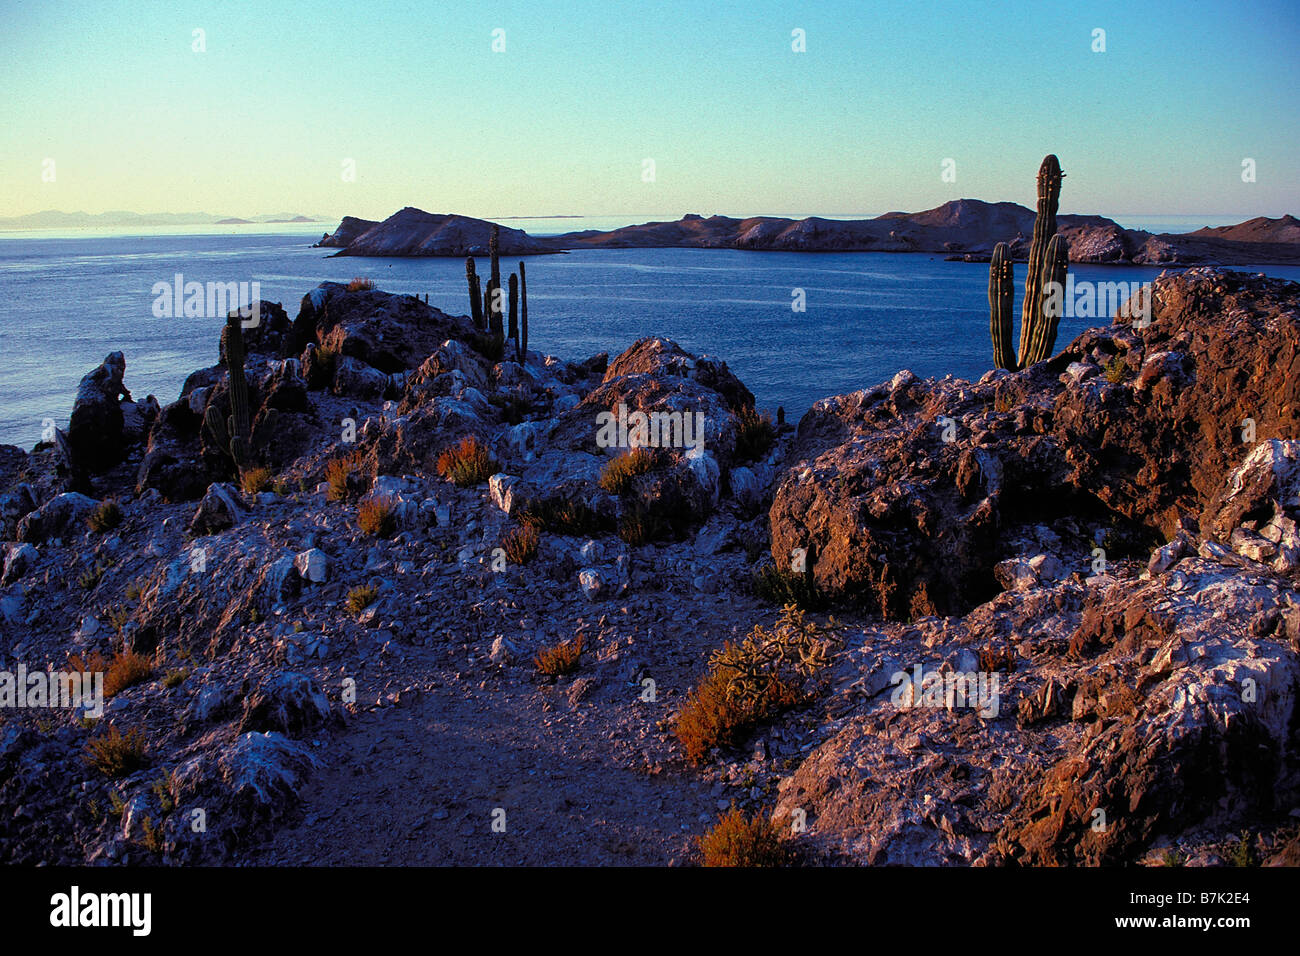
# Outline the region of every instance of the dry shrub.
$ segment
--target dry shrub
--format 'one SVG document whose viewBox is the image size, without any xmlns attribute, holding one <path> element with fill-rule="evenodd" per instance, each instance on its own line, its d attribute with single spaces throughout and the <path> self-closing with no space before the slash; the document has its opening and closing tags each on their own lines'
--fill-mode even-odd
<svg viewBox="0 0 1300 956">
<path fill-rule="evenodd" d="M 83 753 L 84 762 L 110 777 L 117 778 L 125 776 L 146 764 L 146 741 L 144 732 L 137 727 L 124 734 L 113 724 L 106 733 L 88 743 Z"/>
<path fill-rule="evenodd" d="M 328 485 L 327 501 L 344 501 L 352 494 L 353 477 L 358 474 L 362 461 L 362 456 L 359 450 L 346 455 L 331 459 L 327 464 L 325 470 L 325 479 Z"/>
<path fill-rule="evenodd" d="M 257 494 L 265 490 L 270 486 L 272 474 L 270 469 L 265 467 L 253 467 L 243 471 L 240 478 L 241 489 L 247 494 Z"/>
<path fill-rule="evenodd" d="M 547 676 L 555 677 L 571 673 L 577 668 L 583 647 L 583 638 L 579 636 L 571 640 L 562 642 L 552 647 L 543 649 L 534 657 L 534 663 L 538 671 Z"/>
<path fill-rule="evenodd" d="M 347 291 L 352 292 L 373 290 L 375 285 L 372 279 L 361 277 L 355 277 L 349 283 L 347 287 Z"/>
<path fill-rule="evenodd" d="M 378 594 L 377 588 L 370 585 L 353 587 L 348 593 L 346 599 L 346 606 L 353 615 L 358 615 L 373 603 Z"/>
<path fill-rule="evenodd" d="M 470 435 L 462 439 L 459 443 L 444 450 L 439 457 L 437 463 L 437 471 L 443 477 L 451 480 L 459 486 L 473 485 L 481 482 L 497 472 L 499 466 L 488 449 L 476 436 Z"/>
<path fill-rule="evenodd" d="M 667 527 L 654 512 L 645 508 L 636 508 L 624 515 L 620 520 L 618 532 L 621 539 L 632 547 L 639 547 L 657 538 L 666 533 Z"/>
<path fill-rule="evenodd" d="M 507 560 L 516 564 L 524 564 L 530 561 L 537 553 L 540 537 L 540 533 L 537 526 L 531 523 L 525 523 L 511 529 L 503 539 L 502 544 Z"/>
<path fill-rule="evenodd" d="M 613 494 L 621 494 L 628 489 L 635 478 L 650 471 L 655 465 L 655 456 L 650 449 L 638 447 L 608 461 L 603 468 L 599 480 L 599 486 L 604 490 Z"/>
<path fill-rule="evenodd" d="M 74 653 L 67 656 L 69 666 L 75 671 L 85 673 L 104 672 L 104 695 L 109 698 L 132 686 L 144 682 L 153 676 L 154 668 L 149 657 L 131 650 L 123 650 L 115 655 L 110 661 L 97 651 L 85 656 Z"/>
<path fill-rule="evenodd" d="M 393 500 L 386 498 L 372 498 L 362 502 L 358 508 L 358 525 L 362 532 L 375 537 L 384 538 L 391 536 L 396 526 Z"/>
<path fill-rule="evenodd" d="M 104 533 L 118 527 L 124 518 L 120 507 L 114 499 L 106 499 L 97 505 L 88 518 L 89 527 L 96 533 Z"/>
<path fill-rule="evenodd" d="M 530 503 L 520 517 L 523 523 L 564 535 L 588 535 L 598 533 L 605 529 L 606 523 L 596 511 L 578 499 L 563 499 L 553 498 Z"/>
<path fill-rule="evenodd" d="M 751 461 L 761 458 L 769 449 L 776 437 L 776 429 L 768 413 L 759 414 L 753 406 L 744 406 L 736 415 L 737 426 L 736 435 L 736 460 L 741 461 Z"/>
<path fill-rule="evenodd" d="M 807 620 L 803 611 L 788 604 L 772 630 L 757 624 L 741 643 L 729 642 L 711 654 L 706 674 L 695 690 L 690 693 L 674 721 L 674 731 L 689 762 L 699 764 L 714 747 L 733 746 L 761 722 L 799 702 L 803 681 L 826 663 L 830 643 L 835 642 L 831 624 L 825 627 Z"/>
<path fill-rule="evenodd" d="M 702 865 L 708 867 L 771 867 L 785 865 L 789 860 L 789 854 L 782 844 L 778 825 L 763 816 L 761 812 L 749 817 L 733 806 L 718 821 L 712 828 L 697 840 L 703 858 Z"/>
<path fill-rule="evenodd" d="M 150 679 L 153 675 L 154 670 L 152 662 L 149 657 L 131 650 L 123 650 L 114 656 L 105 673 L 104 693 L 106 697 L 111 697 L 130 687 Z"/>
</svg>

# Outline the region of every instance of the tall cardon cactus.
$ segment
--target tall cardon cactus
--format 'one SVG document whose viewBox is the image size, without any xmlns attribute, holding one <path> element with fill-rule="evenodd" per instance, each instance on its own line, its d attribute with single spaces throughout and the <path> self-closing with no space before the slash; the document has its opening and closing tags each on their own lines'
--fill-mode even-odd
<svg viewBox="0 0 1300 956">
<path fill-rule="evenodd" d="M 1061 183 L 1064 175 L 1056 155 L 1047 155 L 1040 166 L 1037 183 L 1037 208 L 1027 268 L 1018 355 L 1011 354 L 1011 303 L 1015 292 L 1009 248 L 1002 242 L 995 247 L 991 263 L 989 284 L 990 328 L 995 363 L 1000 367 L 1014 371 L 1046 359 L 1053 350 L 1063 303 L 1061 291 L 1064 285 L 1068 263 L 1068 243 L 1056 231 Z"/>
</svg>

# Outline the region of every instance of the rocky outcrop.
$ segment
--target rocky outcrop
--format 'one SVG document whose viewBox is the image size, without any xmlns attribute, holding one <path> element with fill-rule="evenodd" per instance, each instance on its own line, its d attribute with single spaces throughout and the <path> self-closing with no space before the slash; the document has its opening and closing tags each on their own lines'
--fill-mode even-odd
<svg viewBox="0 0 1300 956">
<path fill-rule="evenodd" d="M 67 433 L 67 442 L 71 450 L 73 470 L 80 474 L 102 473 L 118 464 L 122 459 L 128 446 L 139 443 L 158 414 L 158 405 L 151 395 L 144 403 L 135 403 L 123 382 L 126 364 L 123 352 L 114 352 L 107 356 L 101 365 L 83 377 L 78 389 Z"/>
<path fill-rule="evenodd" d="M 322 240 L 320 246 L 341 246 L 341 256 L 443 256 L 460 257 L 488 254 L 492 223 L 464 216 L 448 214 L 431 214 L 412 207 L 405 207 L 382 222 L 373 225 L 358 234 L 351 234 L 362 222 L 344 220 L 335 235 Z M 557 251 L 551 243 L 530 237 L 520 229 L 499 228 L 499 253 L 508 256 L 542 254 Z"/>
<path fill-rule="evenodd" d="M 315 243 L 314 247 L 339 248 L 344 248 L 367 231 L 380 224 L 376 221 L 367 220 L 345 215 L 333 233 L 326 233 L 319 242 Z"/>
<path fill-rule="evenodd" d="M 828 597 L 860 601 L 877 613 L 899 619 L 927 613 L 964 613 L 1001 590 L 994 570 L 1000 561 L 1033 557 L 1042 546 L 1026 530 L 1042 525 L 1066 545 L 1068 570 L 1087 570 L 1098 547 L 1112 557 L 1209 521 L 1229 473 L 1258 439 L 1297 434 L 1300 321 L 1296 284 L 1212 269 L 1157 278 L 1151 324 L 1142 330 L 1124 322 L 1084 333 L 1056 357 L 1018 373 L 991 372 L 976 384 L 953 379 L 922 381 L 905 372 L 876 389 L 819 401 L 800 423 L 792 467 L 781 481 L 771 512 L 773 558 L 785 568 L 798 553 L 806 551 L 816 585 Z"/>
</svg>

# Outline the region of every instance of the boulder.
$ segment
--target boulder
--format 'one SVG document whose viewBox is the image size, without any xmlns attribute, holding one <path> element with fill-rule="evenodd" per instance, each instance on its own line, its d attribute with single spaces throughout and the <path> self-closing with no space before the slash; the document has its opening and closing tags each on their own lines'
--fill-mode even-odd
<svg viewBox="0 0 1300 956">
<path fill-rule="evenodd" d="M 86 520 L 99 504 L 96 500 L 75 492 L 69 492 L 58 495 L 20 520 L 17 530 L 17 540 L 24 542 L 42 543 L 52 538 L 79 535 L 84 531 Z"/>
<path fill-rule="evenodd" d="M 113 352 L 96 368 L 83 377 L 78 388 L 67 433 L 67 439 L 72 452 L 74 469 L 90 473 L 99 473 L 109 470 L 121 460 L 124 448 L 123 435 L 124 418 L 121 406 L 122 401 L 130 402 L 131 398 L 124 385 L 125 359 L 122 352 Z"/>
<path fill-rule="evenodd" d="M 192 535 L 203 535 L 215 533 L 233 526 L 241 521 L 247 516 L 248 510 L 239 491 L 231 484 L 224 482 L 216 482 L 210 485 L 201 501 L 189 526 L 189 530 Z"/>
</svg>

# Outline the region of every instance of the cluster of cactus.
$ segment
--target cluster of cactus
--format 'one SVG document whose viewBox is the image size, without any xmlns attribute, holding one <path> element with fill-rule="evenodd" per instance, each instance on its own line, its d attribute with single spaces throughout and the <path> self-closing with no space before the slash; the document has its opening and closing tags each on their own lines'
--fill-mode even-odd
<svg viewBox="0 0 1300 956">
<path fill-rule="evenodd" d="M 1056 155 L 1048 155 L 1042 162 L 1038 175 L 1037 210 L 1027 269 L 1025 294 L 1022 306 L 1021 331 L 1018 354 L 1013 354 L 1011 344 L 1013 318 L 1014 274 L 1011 255 L 1006 243 L 996 244 L 991 260 L 988 295 L 990 307 L 990 332 L 996 366 L 1013 371 L 1025 368 L 1047 358 L 1053 350 L 1063 303 L 1060 291 L 1065 282 L 1068 265 L 1068 245 L 1064 237 L 1056 233 L 1056 220 L 1063 173 Z"/>
<path fill-rule="evenodd" d="M 227 451 L 238 469 L 242 470 L 252 463 L 251 418 L 247 381 L 244 370 L 245 356 L 241 324 L 237 313 L 231 313 L 222 334 L 222 343 L 228 369 L 230 414 L 228 418 L 223 419 L 215 404 L 209 404 L 205 414 L 205 423 L 215 443 Z"/>
<path fill-rule="evenodd" d="M 526 357 L 528 345 L 528 312 L 524 263 L 520 262 L 518 275 L 512 273 L 508 280 L 508 329 L 503 318 L 503 300 L 499 259 L 499 225 L 492 224 L 489 247 L 491 270 L 486 289 L 481 289 L 473 257 L 466 257 L 466 274 L 473 324 L 478 331 L 488 333 L 503 346 L 507 338 L 514 343 L 515 357 L 522 364 Z"/>
</svg>

